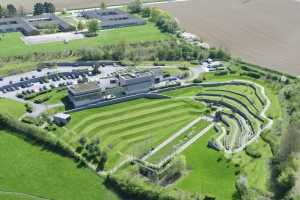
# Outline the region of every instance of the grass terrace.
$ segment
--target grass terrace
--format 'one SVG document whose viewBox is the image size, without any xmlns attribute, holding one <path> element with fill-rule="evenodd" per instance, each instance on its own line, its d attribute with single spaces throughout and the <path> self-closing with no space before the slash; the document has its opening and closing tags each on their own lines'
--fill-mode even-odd
<svg viewBox="0 0 300 200">
<path fill-rule="evenodd" d="M 72 113 L 72 119 L 66 127 L 58 129 L 56 134 L 76 148 L 78 141 L 83 136 L 91 139 L 100 138 L 101 144 L 101 148 L 108 152 L 108 161 L 107 168 L 110 168 L 125 158 L 129 154 L 139 157 L 146 153 L 152 148 L 156 146 L 169 137 L 174 133 L 199 116 L 205 107 L 201 104 L 189 101 L 175 100 L 156 100 L 140 99 L 119 104 Z"/>
</svg>

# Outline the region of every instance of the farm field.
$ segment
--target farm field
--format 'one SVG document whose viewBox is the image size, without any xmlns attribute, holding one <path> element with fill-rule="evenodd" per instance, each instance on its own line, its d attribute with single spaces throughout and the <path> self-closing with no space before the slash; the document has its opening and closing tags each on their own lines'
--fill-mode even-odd
<svg viewBox="0 0 300 200">
<path fill-rule="evenodd" d="M 1 164 L 0 167 L 0 175 L 1 179 L 0 186 L 0 199 L 11 200 L 35 200 L 38 198 L 30 198 L 24 194 L 32 195 L 33 196 L 48 199 L 81 200 L 83 199 L 90 200 L 98 199 L 103 200 L 109 199 L 114 200 L 118 200 L 118 197 L 103 186 L 103 180 L 88 169 L 82 168 L 78 168 L 72 159 L 62 157 L 33 145 L 11 134 L 11 132 L 0 129 L 0 151 L 6 154 L 0 153 Z M 12 192 L 16 195 L 4 193 L 6 192 Z"/>
<path fill-rule="evenodd" d="M 116 44 L 125 41 L 129 43 L 135 42 L 148 41 L 153 41 L 169 39 L 171 37 L 168 35 L 163 33 L 151 23 L 140 26 L 128 27 L 124 28 L 101 31 L 99 31 L 97 37 L 86 38 L 78 40 L 69 41 L 68 45 L 63 42 L 53 42 L 45 44 L 27 45 L 19 38 L 23 35 L 20 33 L 9 33 L 5 34 L 0 42 L 0 49 L 5 49 L 5 51 L 0 51 L 0 57 L 23 55 L 31 53 L 38 52 L 60 52 L 66 49 L 71 50 L 75 50 L 86 47 L 91 47 L 104 45 L 111 44 Z"/>
<path fill-rule="evenodd" d="M 63 139 L 75 147 L 78 145 L 78 140 L 83 136 L 91 140 L 96 138 L 100 139 L 101 146 L 108 154 L 108 160 L 107 167 L 109 168 L 124 159 L 129 154 L 139 157 L 166 139 L 171 135 L 199 116 L 204 107 L 202 104 L 196 103 L 189 101 L 167 99 L 165 100 L 155 100 L 141 99 L 104 107 L 72 113 L 72 119 L 68 125 L 63 129 L 58 129 L 57 133 Z"/>
<path fill-rule="evenodd" d="M 214 46 L 226 48 L 234 57 L 242 58 L 243 60 L 295 75 L 300 75 L 300 61 L 297 54 L 300 50 L 300 39 L 296 36 L 300 34 L 300 29 L 298 20 L 300 17 L 300 2 L 295 0 L 287 1 L 276 0 L 254 1 L 250 1 L 231 0 L 227 1 L 211 0 L 190 0 L 180 2 L 157 5 L 161 8 L 175 16 L 179 21 L 181 26 L 189 32 L 196 34 L 202 39 Z"/>
<path fill-rule="evenodd" d="M 25 105 L 21 103 L 10 99 L 0 98 L 0 110 L 1 112 L 9 114 L 14 117 L 18 118 L 22 116 L 26 111 Z"/>
</svg>

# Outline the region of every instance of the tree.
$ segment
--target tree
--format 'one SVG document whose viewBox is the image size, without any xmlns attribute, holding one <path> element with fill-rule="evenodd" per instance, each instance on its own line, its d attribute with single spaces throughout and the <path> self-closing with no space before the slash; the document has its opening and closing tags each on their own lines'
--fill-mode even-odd
<svg viewBox="0 0 300 200">
<path fill-rule="evenodd" d="M 0 4 L 0 18 L 8 16 L 7 15 L 7 10 L 4 6 L 3 8 Z"/>
<path fill-rule="evenodd" d="M 130 13 L 138 13 L 142 11 L 142 4 L 141 0 L 132 0 L 128 5 L 128 9 Z"/>
<path fill-rule="evenodd" d="M 87 25 L 88 29 L 88 32 L 91 33 L 96 34 L 97 31 L 99 27 L 99 22 L 97 20 L 93 19 L 94 20 L 90 20 Z"/>
<path fill-rule="evenodd" d="M 44 4 L 40 3 L 36 3 L 34 6 L 33 15 L 40 15 L 44 13 L 45 11 Z"/>
<path fill-rule="evenodd" d="M 11 17 L 16 15 L 17 13 L 17 11 L 14 5 L 12 4 L 8 4 L 7 7 L 8 16 L 10 16 Z"/>
<path fill-rule="evenodd" d="M 44 5 L 44 12 L 47 13 L 54 13 L 56 9 L 54 5 L 50 2 L 45 2 Z"/>
<path fill-rule="evenodd" d="M 84 29 L 85 27 L 85 26 L 82 21 L 79 21 L 77 25 L 77 30 L 80 31 Z"/>
<path fill-rule="evenodd" d="M 103 1 L 101 1 L 100 6 L 100 8 L 103 10 L 107 8 L 105 7 L 107 7 L 105 2 Z"/>
</svg>

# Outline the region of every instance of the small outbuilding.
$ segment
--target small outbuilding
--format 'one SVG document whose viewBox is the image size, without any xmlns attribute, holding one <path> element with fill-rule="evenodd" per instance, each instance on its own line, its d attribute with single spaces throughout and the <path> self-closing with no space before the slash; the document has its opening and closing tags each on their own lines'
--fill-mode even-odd
<svg viewBox="0 0 300 200">
<path fill-rule="evenodd" d="M 71 119 L 71 115 L 63 113 L 57 113 L 59 114 L 55 114 L 53 118 L 54 122 L 59 125 L 64 125 L 68 123 Z"/>
</svg>

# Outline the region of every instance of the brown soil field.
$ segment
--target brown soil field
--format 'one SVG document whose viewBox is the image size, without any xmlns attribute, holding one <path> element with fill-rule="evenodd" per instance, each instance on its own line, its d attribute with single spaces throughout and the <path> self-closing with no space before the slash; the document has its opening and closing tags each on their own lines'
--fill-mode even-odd
<svg viewBox="0 0 300 200">
<path fill-rule="evenodd" d="M 246 61 L 289 73 L 296 75 L 300 75 L 300 3 L 292 0 L 191 0 L 186 2 L 180 2 L 160 5 L 160 7 L 173 14 L 180 22 L 181 26 L 190 32 L 197 34 L 201 39 L 206 40 L 211 44 L 228 49 L 233 56 L 241 58 Z"/>
<path fill-rule="evenodd" d="M 81 8 L 96 7 L 100 7 L 100 3 L 102 0 L 45 0 L 48 2 L 52 2 L 57 8 L 57 9 L 61 10 L 66 8 L 67 9 Z M 35 3 L 40 2 L 44 2 L 44 0 L 0 0 L 0 4 L 3 5 L 9 4 L 10 3 L 16 5 L 16 7 L 17 7 L 21 5 L 28 11 L 32 11 L 32 8 Z M 128 0 L 103 0 L 105 2 L 110 5 L 116 5 L 120 4 L 127 3 L 130 1 Z"/>
<path fill-rule="evenodd" d="M 175 16 L 183 27 L 188 31 L 196 34 L 202 39 L 207 41 L 214 46 L 222 47 L 228 50 L 234 57 L 238 57 L 249 62 L 257 64 L 296 75 L 300 75 L 300 0 L 269 0 L 190 0 L 188 1 L 157 5 Z M 92 7 L 99 6 L 101 0 L 47 0 L 54 3 L 59 9 L 66 8 L 73 8 Z M 16 5 L 22 4 L 25 8 L 31 10 L 33 4 L 41 0 L 0 0 L 0 3 L 4 5 L 8 3 L 12 3 Z M 126 3 L 131 0 L 104 0 L 111 5 Z"/>
</svg>

